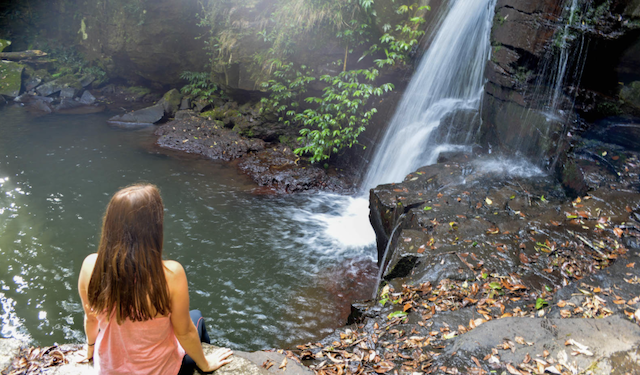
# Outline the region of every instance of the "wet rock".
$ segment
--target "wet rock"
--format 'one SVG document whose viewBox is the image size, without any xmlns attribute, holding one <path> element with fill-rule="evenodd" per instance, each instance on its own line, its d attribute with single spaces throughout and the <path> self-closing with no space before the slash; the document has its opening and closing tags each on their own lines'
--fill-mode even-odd
<svg viewBox="0 0 640 375">
<path fill-rule="evenodd" d="M 186 97 L 184 97 L 181 101 L 179 110 L 187 110 L 191 108 L 190 99 Z"/>
<path fill-rule="evenodd" d="M 192 153 L 199 154 L 211 159 L 218 159 L 228 161 L 241 157 L 250 152 L 263 150 L 265 146 L 263 141 L 259 140 L 249 140 L 241 137 L 236 133 L 228 129 L 221 128 L 214 122 L 198 117 L 191 117 L 181 120 L 171 121 L 157 129 L 155 134 L 159 136 L 157 143 L 160 147 Z"/>
<path fill-rule="evenodd" d="M 42 101 L 46 103 L 51 104 L 54 100 L 54 99 L 50 97 L 46 97 L 35 95 L 35 93 L 26 93 L 14 98 L 14 100 L 12 101 L 19 103 L 27 103 L 35 101 Z"/>
<path fill-rule="evenodd" d="M 5 98 L 3 97 L 5 96 L 0 95 L 0 105 L 4 105 L 8 103 L 7 102 Z"/>
<path fill-rule="evenodd" d="M 24 65 L 17 63 L 8 61 L 0 60 L 0 95 L 4 95 L 13 98 L 17 97 L 20 93 L 22 81 L 22 73 L 24 69 Z"/>
<path fill-rule="evenodd" d="M 28 108 L 29 110 L 43 113 L 52 113 L 53 109 L 50 104 L 49 104 L 45 101 L 40 100 L 36 100 L 28 103 Z"/>
<path fill-rule="evenodd" d="M 640 150 L 640 122 L 632 120 L 631 121 L 623 119 L 611 119 L 603 121 L 598 125 L 593 127 L 597 127 L 593 132 L 601 141 L 622 146 L 630 150 Z"/>
<path fill-rule="evenodd" d="M 61 99 L 70 99 L 74 98 L 76 94 L 76 90 L 74 88 L 70 87 L 65 87 L 61 89 L 59 95 Z"/>
<path fill-rule="evenodd" d="M 321 190 L 337 191 L 344 190 L 344 184 L 336 176 L 331 176 L 322 168 L 316 165 L 311 165 L 296 156 L 289 147 L 282 145 L 274 147 L 269 147 L 259 152 L 252 153 L 242 158 L 238 164 L 238 168 L 249 176 L 261 187 L 265 188 L 264 193 L 290 193 L 306 191 Z"/>
<path fill-rule="evenodd" d="M 151 125 L 161 120 L 166 113 L 162 104 L 156 104 L 156 105 L 135 111 L 112 117 L 107 122 L 114 125 L 127 126 L 146 126 Z"/>
<path fill-rule="evenodd" d="M 35 88 L 42 82 L 42 79 L 38 77 L 29 77 L 24 80 L 24 83 L 25 91 L 29 92 L 33 90 Z"/>
<path fill-rule="evenodd" d="M 79 81 L 82 87 L 86 87 L 88 86 L 95 81 L 95 77 L 93 75 L 89 74 L 82 76 Z"/>
<path fill-rule="evenodd" d="M 71 98 L 62 98 L 62 99 L 59 104 L 55 107 L 55 112 L 59 112 L 76 109 L 84 106 L 86 105 L 82 103 Z"/>
<path fill-rule="evenodd" d="M 59 92 L 66 88 L 73 88 L 77 90 L 82 88 L 81 84 L 78 81 L 73 75 L 68 75 L 43 84 L 37 87 L 36 86 L 36 91 L 39 95 L 44 96 L 49 96 Z"/>
<path fill-rule="evenodd" d="M 96 99 L 89 91 L 90 90 L 85 90 L 79 100 L 79 102 L 85 105 L 90 105 L 95 103 Z"/>
</svg>

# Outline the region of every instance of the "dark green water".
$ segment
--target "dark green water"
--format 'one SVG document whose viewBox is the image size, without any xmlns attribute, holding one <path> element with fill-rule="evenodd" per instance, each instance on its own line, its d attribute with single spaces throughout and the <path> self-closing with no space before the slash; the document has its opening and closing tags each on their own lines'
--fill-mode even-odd
<svg viewBox="0 0 640 375">
<path fill-rule="evenodd" d="M 165 258 L 178 260 L 186 269 L 190 285 L 191 307 L 203 310 L 213 343 L 246 350 L 288 346 L 322 337 L 344 322 L 352 298 L 370 295 L 372 278 L 375 273 L 373 258 L 375 252 L 368 234 L 358 241 L 358 233 L 348 232 L 350 246 L 324 233 L 336 216 L 335 212 L 352 203 L 353 198 L 330 195 L 271 197 L 251 195 L 252 182 L 225 164 L 168 154 L 153 147 L 152 129 L 126 131 L 109 127 L 104 121 L 113 114 L 65 116 L 55 115 L 36 117 L 18 108 L 3 108 L 0 112 L 0 336 L 29 339 L 34 344 L 49 345 L 55 342 L 83 342 L 82 311 L 76 289 L 78 271 L 85 256 L 97 249 L 102 214 L 111 195 L 119 188 L 138 181 L 146 181 L 159 185 L 165 204 Z"/>
</svg>

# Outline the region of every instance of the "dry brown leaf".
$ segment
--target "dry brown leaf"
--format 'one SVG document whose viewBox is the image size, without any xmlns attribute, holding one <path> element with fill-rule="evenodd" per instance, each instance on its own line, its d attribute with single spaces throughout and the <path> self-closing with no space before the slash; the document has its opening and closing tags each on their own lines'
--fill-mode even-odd
<svg viewBox="0 0 640 375">
<path fill-rule="evenodd" d="M 288 361 L 286 356 L 281 363 L 279 367 L 279 369 L 283 369 L 284 372 L 286 370 L 286 368 Z"/>
<path fill-rule="evenodd" d="M 509 364 L 506 365 L 506 366 L 509 373 L 513 375 L 522 375 L 522 372 L 521 372 L 514 367 L 513 365 Z"/>
</svg>

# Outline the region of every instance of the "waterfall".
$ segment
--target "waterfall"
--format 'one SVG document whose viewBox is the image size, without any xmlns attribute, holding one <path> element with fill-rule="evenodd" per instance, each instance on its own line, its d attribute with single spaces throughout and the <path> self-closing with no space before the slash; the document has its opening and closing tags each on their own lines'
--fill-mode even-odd
<svg viewBox="0 0 640 375">
<path fill-rule="evenodd" d="M 484 74 L 485 66 L 490 55 L 490 36 L 496 0 L 450 0 L 434 29 L 433 41 L 423 57 L 388 127 L 381 143 L 378 147 L 362 184 L 363 192 L 379 184 L 400 181 L 410 172 L 424 165 L 433 164 L 442 150 L 464 146 L 460 145 L 449 145 L 447 137 L 436 140 L 433 134 L 445 116 L 452 115 L 459 111 L 478 111 L 485 81 Z M 467 131 L 471 134 L 477 130 L 472 128 Z"/>
</svg>

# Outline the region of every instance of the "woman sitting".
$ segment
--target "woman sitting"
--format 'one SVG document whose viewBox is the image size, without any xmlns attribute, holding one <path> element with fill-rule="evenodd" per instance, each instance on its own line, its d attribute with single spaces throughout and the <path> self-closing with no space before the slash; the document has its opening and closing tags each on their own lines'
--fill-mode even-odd
<svg viewBox="0 0 640 375">
<path fill-rule="evenodd" d="M 230 362 L 231 349 L 218 349 L 210 358 L 205 358 L 197 330 L 190 316 L 188 285 L 184 268 L 176 261 L 162 261 L 164 208 L 158 189 L 150 184 L 137 184 L 118 191 L 112 198 L 106 209 L 98 252 L 87 256 L 81 268 L 78 286 L 84 309 L 84 326 L 87 339 L 87 359 L 95 358 L 94 364 L 100 374 L 173 374 L 193 372 L 193 368 L 181 367 L 183 363 L 189 363 L 189 356 L 203 372 L 213 371 Z"/>
</svg>

